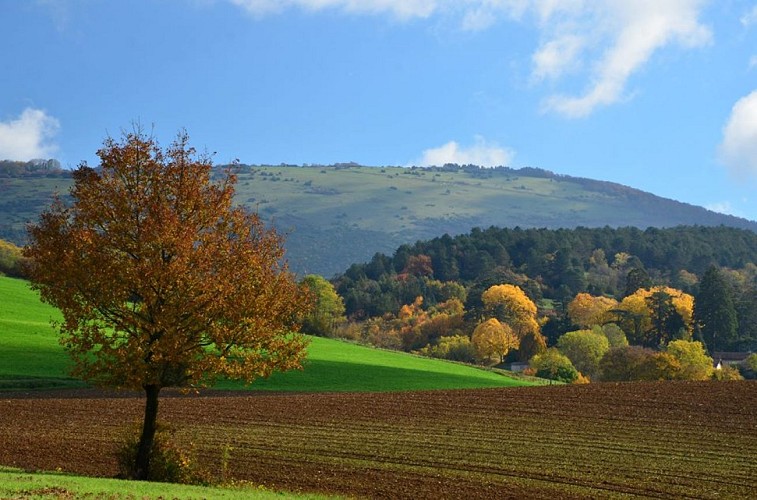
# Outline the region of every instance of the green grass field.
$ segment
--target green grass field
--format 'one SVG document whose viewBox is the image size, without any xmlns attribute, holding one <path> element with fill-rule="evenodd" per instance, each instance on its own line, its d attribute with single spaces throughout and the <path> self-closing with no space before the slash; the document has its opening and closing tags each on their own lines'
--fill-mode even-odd
<svg viewBox="0 0 757 500">
<path fill-rule="evenodd" d="M 312 338 L 305 370 L 274 374 L 270 379 L 256 381 L 251 387 L 232 381 L 222 381 L 215 387 L 225 389 L 253 389 L 271 391 L 302 391 L 307 392 L 386 391 L 498 387 L 530 385 L 535 382 L 510 377 L 497 372 L 479 369 L 470 366 L 436 360 L 396 352 L 379 350 L 330 339 Z M 6 388 L 27 389 L 77 385 L 78 381 L 67 378 L 69 360 L 59 343 L 49 320 L 61 319 L 59 311 L 40 302 L 36 293 L 29 289 L 28 282 L 0 276 L 0 389 Z"/>
<path fill-rule="evenodd" d="M 60 320 L 62 316 L 58 310 L 40 302 L 36 293 L 30 290 L 26 281 L 4 277 L 0 277 L 0 388 L 26 388 L 67 386 L 81 384 L 68 378 L 67 374 L 70 364 L 69 360 L 58 343 L 56 335 L 51 326 L 51 320 Z"/>
<path fill-rule="evenodd" d="M 113 479 L 94 478 L 52 473 L 32 473 L 0 466 L 0 498 L 90 498 L 139 498 L 143 499 L 156 498 L 189 499 L 244 499 L 263 500 L 287 497 L 291 499 L 292 493 L 278 493 L 251 486 L 229 487 L 205 487 L 158 483 L 128 481 Z M 314 499 L 331 498 L 323 495 L 303 495 L 294 495 L 301 499 Z"/>
</svg>

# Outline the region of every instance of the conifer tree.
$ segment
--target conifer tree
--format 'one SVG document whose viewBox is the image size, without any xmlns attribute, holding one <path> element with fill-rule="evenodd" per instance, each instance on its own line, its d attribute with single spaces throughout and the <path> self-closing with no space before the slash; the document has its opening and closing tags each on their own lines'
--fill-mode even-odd
<svg viewBox="0 0 757 500">
<path fill-rule="evenodd" d="M 711 266 L 705 273 L 699 285 L 699 293 L 696 297 L 694 309 L 694 317 L 698 330 L 710 353 L 720 351 L 727 350 L 736 339 L 738 325 L 732 290 L 722 273 L 717 267 Z"/>
</svg>

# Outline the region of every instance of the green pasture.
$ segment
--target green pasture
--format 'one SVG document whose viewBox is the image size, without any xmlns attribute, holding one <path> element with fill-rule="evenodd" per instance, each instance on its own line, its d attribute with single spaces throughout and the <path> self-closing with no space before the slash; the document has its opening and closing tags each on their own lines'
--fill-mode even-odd
<svg viewBox="0 0 757 500">
<path fill-rule="evenodd" d="M 498 372 L 480 369 L 470 366 L 366 347 L 335 340 L 313 337 L 304 370 L 273 374 L 269 379 L 259 380 L 250 386 L 232 381 L 222 381 L 215 387 L 226 389 L 253 389 L 271 391 L 339 392 L 346 391 L 383 391 L 478 388 L 529 385 L 535 383 Z M 67 378 L 69 359 L 58 342 L 56 333 L 49 322 L 61 318 L 59 311 L 42 303 L 26 281 L 0 277 L 0 388 L 24 389 L 75 385 L 80 382 Z"/>
<path fill-rule="evenodd" d="M 440 389 L 462 389 L 530 385 L 534 383 L 497 372 L 480 369 L 466 365 L 436 360 L 397 352 L 381 350 L 330 339 L 312 337 L 304 370 L 275 374 L 268 379 L 256 381 L 251 387 L 258 390 L 275 391 L 336 392 L 348 391 L 371 392 Z M 216 388 L 231 389 L 241 389 L 246 388 L 240 382 L 224 381 L 217 384 Z"/>
<path fill-rule="evenodd" d="M 152 499 L 164 498 L 181 499 L 243 499 L 264 500 L 278 498 L 322 499 L 328 496 L 309 494 L 278 493 L 250 485 L 244 485 L 237 487 L 207 487 L 99 478 L 92 478 L 53 473 L 32 473 L 6 467 L 0 467 L 0 498 L 24 498 L 45 499 L 74 498 L 129 498 Z"/>
<path fill-rule="evenodd" d="M 64 386 L 81 384 L 68 378 L 67 374 L 70 364 L 69 360 L 58 343 L 56 335 L 51 325 L 51 320 L 60 320 L 62 316 L 58 310 L 41 302 L 36 293 L 32 291 L 26 281 L 4 277 L 0 277 L 0 388 L 27 388 Z"/>
</svg>

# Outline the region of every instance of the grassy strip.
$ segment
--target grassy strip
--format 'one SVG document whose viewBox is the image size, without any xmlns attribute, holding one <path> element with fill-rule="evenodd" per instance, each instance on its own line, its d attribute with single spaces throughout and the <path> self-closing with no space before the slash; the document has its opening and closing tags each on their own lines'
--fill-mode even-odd
<svg viewBox="0 0 757 500">
<path fill-rule="evenodd" d="M 375 392 L 444 389 L 459 389 L 535 385 L 531 381 L 504 375 L 500 372 L 485 370 L 462 364 L 436 360 L 408 354 L 372 348 L 336 340 L 312 337 L 304 370 L 284 373 L 276 373 L 268 379 L 255 381 L 251 387 L 256 390 L 276 391 L 331 392 Z M 238 382 L 224 381 L 217 384 L 218 389 L 243 389 L 244 385 Z"/>
<path fill-rule="evenodd" d="M 230 381 L 219 382 L 216 387 L 222 389 L 248 389 L 268 391 L 338 392 L 379 392 L 436 389 L 461 389 L 533 385 L 537 382 L 475 367 L 396 352 L 376 349 L 331 339 L 311 338 L 308 357 L 304 370 L 275 374 L 268 379 L 256 381 L 252 386 Z M 40 302 L 36 293 L 30 290 L 26 281 L 0 277 L 0 389 L 47 389 L 76 385 L 76 381 L 66 378 L 71 361 L 58 343 L 56 333 L 50 325 L 50 320 L 60 320 L 60 311 Z"/>
<path fill-rule="evenodd" d="M 302 495 L 270 491 L 262 487 L 243 485 L 231 487 L 208 487 L 129 481 L 114 479 L 92 478 L 55 473 L 32 473 L 12 468 L 0 467 L 0 498 L 41 499 L 76 498 L 93 496 L 97 498 L 105 497 L 155 499 L 159 498 L 190 499 L 202 498 L 207 499 L 259 499 L 288 498 L 319 499 L 330 498 L 323 495 Z"/>
</svg>

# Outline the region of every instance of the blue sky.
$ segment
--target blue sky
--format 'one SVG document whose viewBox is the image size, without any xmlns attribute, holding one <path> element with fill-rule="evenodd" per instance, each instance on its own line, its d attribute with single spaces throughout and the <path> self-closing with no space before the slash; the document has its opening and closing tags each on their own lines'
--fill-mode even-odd
<svg viewBox="0 0 757 500">
<path fill-rule="evenodd" d="M 68 168 L 82 161 L 96 164 L 95 153 L 106 136 L 117 136 L 138 121 L 166 145 L 181 127 L 187 129 L 195 146 L 215 153 L 216 164 L 238 159 L 244 163 L 325 164 L 352 161 L 369 165 L 425 165 L 449 162 L 538 167 L 564 174 L 617 182 L 670 198 L 757 220 L 757 0 L 284 0 L 1 0 L 0 159 L 58 158 Z"/>
</svg>

